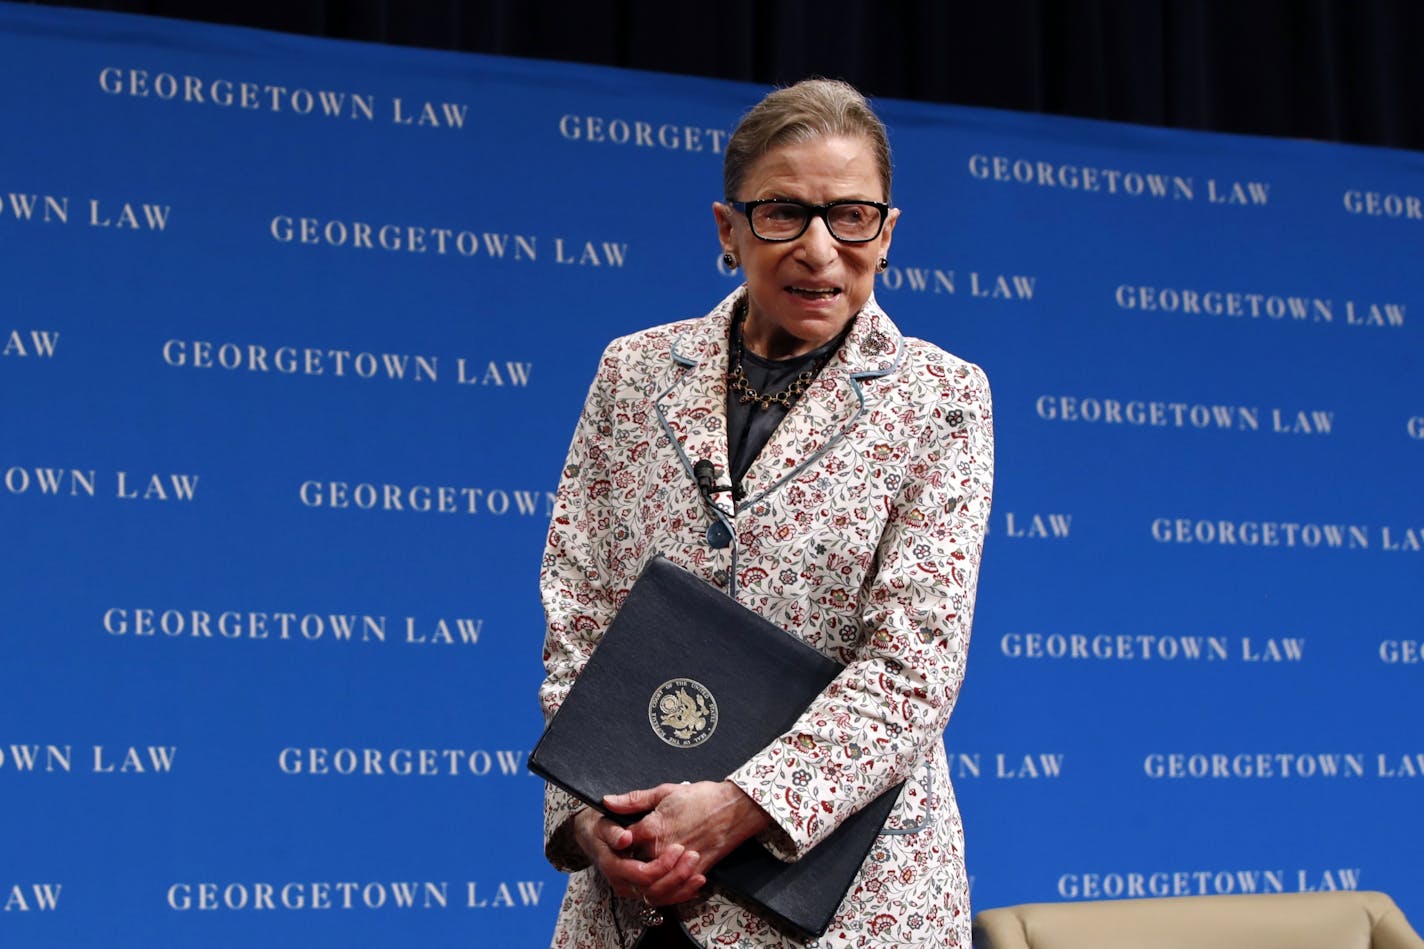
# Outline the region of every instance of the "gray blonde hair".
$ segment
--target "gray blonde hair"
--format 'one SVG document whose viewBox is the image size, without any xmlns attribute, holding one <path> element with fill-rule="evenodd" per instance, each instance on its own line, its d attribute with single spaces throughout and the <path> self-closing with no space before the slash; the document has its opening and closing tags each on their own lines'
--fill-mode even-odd
<svg viewBox="0 0 1424 949">
<path fill-rule="evenodd" d="M 842 136 L 866 139 L 870 144 L 879 169 L 886 203 L 891 201 L 891 159 L 886 128 L 861 93 L 845 81 L 815 78 L 774 90 L 744 115 L 727 144 L 724 155 L 724 197 L 735 201 L 749 167 L 762 156 L 783 145 L 803 143 L 824 136 Z"/>
</svg>

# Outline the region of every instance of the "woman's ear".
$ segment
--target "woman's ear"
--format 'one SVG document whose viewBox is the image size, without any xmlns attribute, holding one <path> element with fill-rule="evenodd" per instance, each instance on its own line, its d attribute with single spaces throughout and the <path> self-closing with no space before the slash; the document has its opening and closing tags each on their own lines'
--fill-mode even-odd
<svg viewBox="0 0 1424 949">
<path fill-rule="evenodd" d="M 888 212 L 886 220 L 880 238 L 880 256 L 888 258 L 888 253 L 890 248 L 894 227 L 900 215 L 900 209 L 892 207 Z"/>
<path fill-rule="evenodd" d="M 724 252 L 735 253 L 735 243 L 733 233 L 733 210 L 723 202 L 713 202 L 712 208 L 717 224 L 718 238 Z"/>
</svg>

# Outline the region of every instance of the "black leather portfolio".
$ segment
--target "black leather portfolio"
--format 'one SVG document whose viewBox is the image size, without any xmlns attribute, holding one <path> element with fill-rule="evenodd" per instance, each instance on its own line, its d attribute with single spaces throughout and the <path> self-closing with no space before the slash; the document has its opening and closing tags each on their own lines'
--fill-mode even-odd
<svg viewBox="0 0 1424 949">
<path fill-rule="evenodd" d="M 530 756 L 529 769 L 602 811 L 603 796 L 678 781 L 722 780 L 789 728 L 840 670 L 839 664 L 681 568 L 657 556 L 644 569 L 581 674 Z M 898 784 L 847 820 L 820 844 L 794 863 L 781 862 L 755 840 L 746 842 L 712 869 L 710 879 L 772 920 L 806 937 L 824 933 L 899 795 Z M 637 819 L 608 815 L 628 824 Z"/>
</svg>

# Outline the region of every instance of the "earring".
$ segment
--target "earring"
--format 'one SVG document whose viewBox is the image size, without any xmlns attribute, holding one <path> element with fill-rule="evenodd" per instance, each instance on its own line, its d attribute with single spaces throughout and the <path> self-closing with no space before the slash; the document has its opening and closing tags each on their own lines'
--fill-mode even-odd
<svg viewBox="0 0 1424 949">
<path fill-rule="evenodd" d="M 884 257 L 880 257 L 877 261 L 876 266 L 876 273 L 884 273 L 889 267 L 888 259 Z"/>
<path fill-rule="evenodd" d="M 732 253 L 728 252 L 722 256 L 722 262 L 729 271 L 733 271 L 737 269 L 738 263 L 737 259 Z"/>
</svg>

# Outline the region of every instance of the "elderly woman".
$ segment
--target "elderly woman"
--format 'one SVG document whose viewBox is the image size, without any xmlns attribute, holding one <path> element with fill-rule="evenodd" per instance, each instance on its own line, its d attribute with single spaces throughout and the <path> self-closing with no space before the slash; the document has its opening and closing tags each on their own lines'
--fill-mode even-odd
<svg viewBox="0 0 1424 949">
<path fill-rule="evenodd" d="M 812 80 L 772 92 L 744 117 L 725 149 L 724 196 L 712 206 L 727 268 L 743 268 L 746 282 L 705 316 L 649 329 L 612 342 L 603 354 L 563 470 L 540 579 L 547 620 L 541 700 L 547 716 L 556 711 L 645 562 L 660 552 L 845 666 L 792 727 L 723 780 L 635 789 L 604 802 L 614 813 L 648 814 L 626 829 L 551 785 L 546 796 L 546 853 L 555 866 L 572 873 L 552 944 L 559 947 L 668 946 L 798 947 L 803 943 L 706 881 L 708 869 L 740 843 L 754 837 L 782 860 L 795 861 L 888 787 L 906 782 L 891 816 L 819 944 L 824 947 L 970 947 L 970 917 L 961 823 L 950 784 L 942 735 L 963 679 L 992 479 L 990 391 L 980 368 L 899 331 L 872 296 L 876 273 L 884 271 L 899 210 L 891 206 L 891 162 L 885 129 L 860 93 L 842 82 Z M 707 466 L 731 491 L 706 492 Z"/>
</svg>

